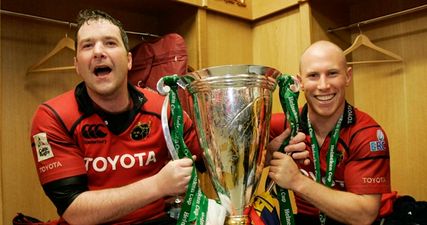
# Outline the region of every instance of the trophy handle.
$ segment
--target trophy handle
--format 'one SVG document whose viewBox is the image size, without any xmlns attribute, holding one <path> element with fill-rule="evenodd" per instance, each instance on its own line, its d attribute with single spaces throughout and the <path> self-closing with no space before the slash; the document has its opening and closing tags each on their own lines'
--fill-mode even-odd
<svg viewBox="0 0 427 225">
<path fill-rule="evenodd" d="M 165 99 L 164 99 L 161 111 L 161 125 L 162 127 L 167 148 L 173 160 L 175 160 L 179 159 L 178 153 L 177 152 L 173 144 L 171 134 L 169 129 L 169 125 L 168 120 L 167 111 L 169 103 L 169 93 L 171 89 L 168 85 L 164 85 L 164 81 L 163 79 L 159 79 L 157 83 L 157 88 L 158 92 L 162 95 L 165 95 Z"/>
<path fill-rule="evenodd" d="M 175 160 L 179 159 L 178 153 L 177 152 L 173 144 L 171 135 L 170 133 L 168 120 L 167 111 L 169 103 L 169 93 L 168 93 L 165 98 L 162 106 L 161 115 L 161 123 L 167 147 L 171 156 L 173 160 Z"/>
</svg>

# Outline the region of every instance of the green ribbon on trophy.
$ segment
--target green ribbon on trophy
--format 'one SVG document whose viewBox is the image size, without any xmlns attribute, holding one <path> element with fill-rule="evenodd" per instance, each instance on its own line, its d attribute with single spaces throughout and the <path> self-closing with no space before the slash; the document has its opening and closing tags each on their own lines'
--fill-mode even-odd
<svg viewBox="0 0 427 225">
<path fill-rule="evenodd" d="M 277 82 L 279 86 L 279 97 L 282 108 L 290 125 L 291 131 L 291 135 L 283 142 L 278 151 L 283 152 L 285 147 L 289 144 L 290 139 L 298 133 L 300 121 L 299 116 L 298 102 L 299 92 L 299 83 L 293 76 L 283 74 L 277 78 Z M 295 223 L 291 204 L 291 200 L 289 195 L 289 191 L 280 187 L 276 186 L 277 194 L 279 202 L 281 224 L 292 225 L 296 224 Z"/>
<path fill-rule="evenodd" d="M 182 203 L 180 212 L 177 224 L 182 225 L 194 224 L 199 225 L 205 225 L 206 221 L 208 206 L 208 199 L 204 193 L 201 190 L 198 184 L 197 172 L 194 166 L 193 167 L 192 174 L 190 179 L 188 188 L 183 202 Z M 170 91 L 168 93 L 170 103 L 171 115 L 173 122 L 172 126 L 170 129 L 170 133 L 174 147 L 177 152 L 179 158 L 186 157 L 192 159 L 192 155 L 185 143 L 183 137 L 183 110 L 178 98 L 178 86 L 177 84 L 179 77 L 175 75 L 171 76 L 162 77 L 164 84 L 170 87 Z"/>
</svg>

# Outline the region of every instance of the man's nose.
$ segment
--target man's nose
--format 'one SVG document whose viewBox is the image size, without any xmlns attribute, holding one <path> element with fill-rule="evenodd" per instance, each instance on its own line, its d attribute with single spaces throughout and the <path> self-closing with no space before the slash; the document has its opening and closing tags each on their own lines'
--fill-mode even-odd
<svg viewBox="0 0 427 225">
<path fill-rule="evenodd" d="M 325 89 L 329 88 L 329 84 L 327 78 L 327 76 L 325 75 L 321 75 L 318 83 L 318 89 Z"/>
<path fill-rule="evenodd" d="M 96 58 L 100 58 L 104 56 L 104 47 L 102 43 L 98 42 L 97 42 L 94 47 L 93 49 L 94 57 Z"/>
</svg>

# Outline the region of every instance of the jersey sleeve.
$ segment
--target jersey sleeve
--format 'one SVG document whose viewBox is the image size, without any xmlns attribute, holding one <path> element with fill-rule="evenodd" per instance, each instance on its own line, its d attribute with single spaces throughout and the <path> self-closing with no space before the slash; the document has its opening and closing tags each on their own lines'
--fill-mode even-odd
<svg viewBox="0 0 427 225">
<path fill-rule="evenodd" d="M 344 174 L 344 178 L 347 190 L 354 193 L 361 194 L 376 194 L 390 192 L 390 174 L 389 147 L 387 137 L 383 129 L 379 125 L 375 126 L 371 126 L 363 129 L 353 135 L 350 145 L 349 161 L 348 162 Z"/>
<path fill-rule="evenodd" d="M 62 121 L 52 108 L 45 105 L 40 105 L 33 117 L 30 137 L 33 155 L 40 182 L 43 184 L 60 179 L 73 176 L 85 174 L 86 172 L 83 155 L 73 139 L 68 132 L 69 132 Z"/>
</svg>

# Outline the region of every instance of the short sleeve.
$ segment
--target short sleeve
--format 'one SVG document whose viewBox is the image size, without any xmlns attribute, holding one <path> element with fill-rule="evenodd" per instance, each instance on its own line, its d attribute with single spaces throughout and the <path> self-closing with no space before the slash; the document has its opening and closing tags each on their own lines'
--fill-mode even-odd
<svg viewBox="0 0 427 225">
<path fill-rule="evenodd" d="M 378 125 L 363 129 L 359 132 L 355 133 L 349 147 L 350 150 L 349 159 L 345 168 L 344 177 L 346 188 L 348 191 L 359 194 L 373 194 L 390 192 L 390 162 L 388 141 L 384 131 Z"/>
<path fill-rule="evenodd" d="M 55 114 L 53 110 L 45 105 L 40 105 L 33 117 L 30 137 L 31 141 L 32 151 L 38 175 L 41 183 L 44 184 L 55 180 L 77 175 L 85 174 L 86 172 L 83 155 L 73 139 L 69 134 L 65 126 L 62 122 L 61 118 Z"/>
</svg>

